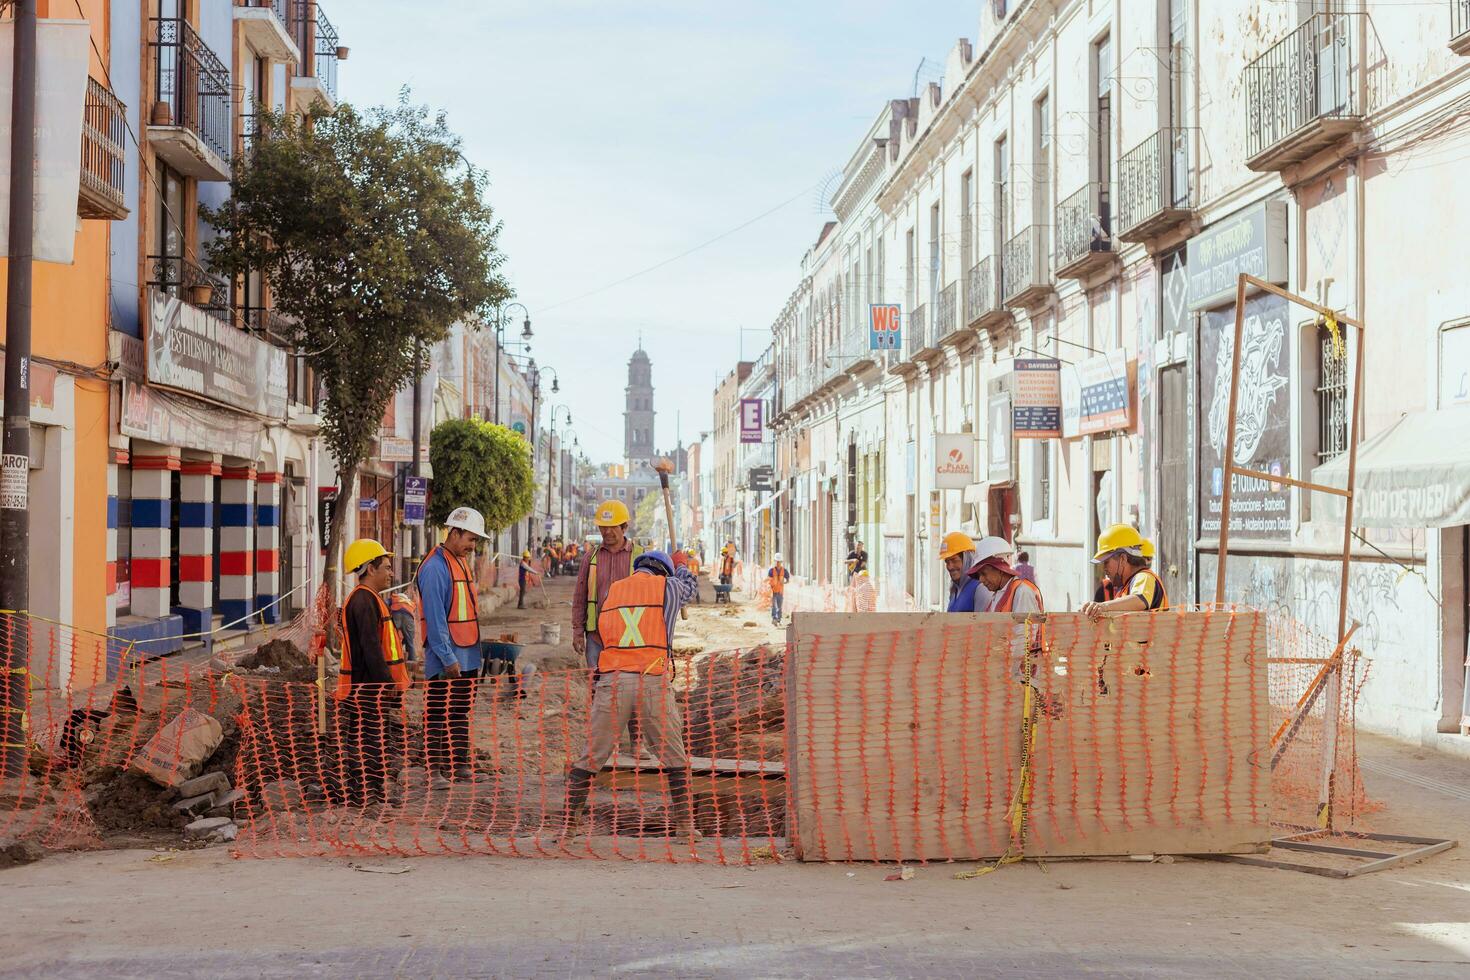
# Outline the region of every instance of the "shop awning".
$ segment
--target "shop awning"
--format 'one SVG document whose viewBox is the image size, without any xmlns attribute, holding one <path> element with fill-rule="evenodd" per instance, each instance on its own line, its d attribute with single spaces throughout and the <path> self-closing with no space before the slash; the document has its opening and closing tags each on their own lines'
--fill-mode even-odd
<svg viewBox="0 0 1470 980">
<path fill-rule="evenodd" d="M 1470 524 L 1470 404 L 1445 409 L 1407 413 L 1385 430 L 1362 442 L 1358 450 L 1353 526 L 1433 528 Z M 1314 470 L 1313 482 L 1336 487 L 1346 487 L 1348 458 L 1346 452 Z M 1328 494 L 1314 494 L 1313 507 L 1324 507 L 1329 519 L 1342 519 L 1344 498 Z"/>
</svg>

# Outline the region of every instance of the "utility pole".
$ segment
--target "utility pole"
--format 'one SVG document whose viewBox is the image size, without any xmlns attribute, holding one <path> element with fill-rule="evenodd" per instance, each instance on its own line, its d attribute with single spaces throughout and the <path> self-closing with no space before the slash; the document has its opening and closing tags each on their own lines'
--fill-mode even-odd
<svg viewBox="0 0 1470 980">
<path fill-rule="evenodd" d="M 37 62 L 37 0 L 16 0 L 14 7 L 14 40 L 9 212 L 3 439 L 3 457 L 0 461 L 0 608 L 21 611 L 29 609 L 29 528 L 28 493 L 30 438 L 30 376 L 35 187 L 35 113 Z M 0 644 L 0 778 L 21 777 L 26 771 L 27 752 L 24 727 L 29 691 L 29 622 L 17 616 Z"/>
</svg>

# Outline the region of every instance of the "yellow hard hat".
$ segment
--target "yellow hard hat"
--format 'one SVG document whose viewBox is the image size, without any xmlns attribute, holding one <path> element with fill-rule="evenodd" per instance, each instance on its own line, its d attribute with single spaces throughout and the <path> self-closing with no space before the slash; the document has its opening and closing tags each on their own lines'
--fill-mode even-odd
<svg viewBox="0 0 1470 980">
<path fill-rule="evenodd" d="M 622 501 L 610 500 L 602 503 L 595 512 L 594 522 L 597 527 L 613 527 L 629 523 L 630 519 L 628 509 Z"/>
<path fill-rule="evenodd" d="M 1143 558 L 1151 560 L 1155 558 L 1156 554 L 1155 546 L 1150 539 L 1144 538 L 1141 543 L 1140 550 Z"/>
<path fill-rule="evenodd" d="M 1120 523 L 1110 526 L 1098 536 L 1098 547 L 1093 559 L 1093 563 L 1100 563 L 1117 550 L 1130 549 L 1137 551 L 1142 548 L 1144 541 L 1137 529 L 1129 525 Z"/>
<path fill-rule="evenodd" d="M 530 558 L 532 553 L 528 550 L 523 550 L 522 554 L 522 558 Z"/>
<path fill-rule="evenodd" d="M 363 538 L 354 541 L 347 548 L 344 555 L 344 563 L 345 571 L 349 573 L 357 571 L 361 566 L 380 557 L 391 554 L 378 541 L 367 538 Z"/>
<path fill-rule="evenodd" d="M 944 536 L 940 544 L 939 559 L 945 560 L 968 551 L 974 550 L 974 545 L 969 535 L 961 531 L 953 531 Z"/>
</svg>

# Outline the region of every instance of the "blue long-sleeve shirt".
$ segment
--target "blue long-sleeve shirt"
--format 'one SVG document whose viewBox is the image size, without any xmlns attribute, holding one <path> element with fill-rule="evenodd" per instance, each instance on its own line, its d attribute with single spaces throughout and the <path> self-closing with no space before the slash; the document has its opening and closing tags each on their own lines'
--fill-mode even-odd
<svg viewBox="0 0 1470 980">
<path fill-rule="evenodd" d="M 966 576 L 956 591 L 953 585 L 951 591 L 951 598 L 946 611 L 951 613 L 962 612 L 976 612 L 976 593 L 981 590 L 979 580 Z"/>
<path fill-rule="evenodd" d="M 685 567 L 676 567 L 674 575 L 666 579 L 664 608 L 665 616 L 666 639 L 671 645 L 678 614 L 683 605 L 696 595 L 698 586 L 696 577 Z"/>
<path fill-rule="evenodd" d="M 449 636 L 448 617 L 453 593 L 450 569 L 442 551 L 437 551 L 423 563 L 418 575 L 417 583 L 425 625 L 425 678 L 433 678 L 442 673 L 451 662 L 457 662 L 464 673 L 478 671 L 481 666 L 481 649 L 479 643 L 465 647 L 455 645 Z"/>
</svg>

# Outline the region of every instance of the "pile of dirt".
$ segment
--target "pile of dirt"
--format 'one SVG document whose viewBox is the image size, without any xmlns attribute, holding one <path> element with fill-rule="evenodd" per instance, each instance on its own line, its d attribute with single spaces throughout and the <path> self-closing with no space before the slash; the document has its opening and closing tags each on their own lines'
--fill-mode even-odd
<svg viewBox="0 0 1470 980">
<path fill-rule="evenodd" d="M 316 666 L 309 656 L 292 642 L 283 638 L 277 638 L 259 646 L 238 661 L 237 668 L 242 671 L 259 672 L 263 676 L 269 676 L 284 682 L 313 683 L 316 679 Z"/>
<path fill-rule="evenodd" d="M 162 831 L 176 837 L 192 818 L 173 808 L 175 793 L 161 787 L 146 776 L 113 766 L 104 766 L 86 771 L 83 776 L 84 796 L 94 821 L 105 838 L 120 834 L 131 835 L 145 835 Z"/>
<path fill-rule="evenodd" d="M 679 694 L 689 735 L 689 752 L 695 755 L 725 758 L 777 760 L 781 757 L 784 727 L 784 649 L 763 644 L 745 651 L 720 652 L 693 659 L 686 689 Z"/>
</svg>

